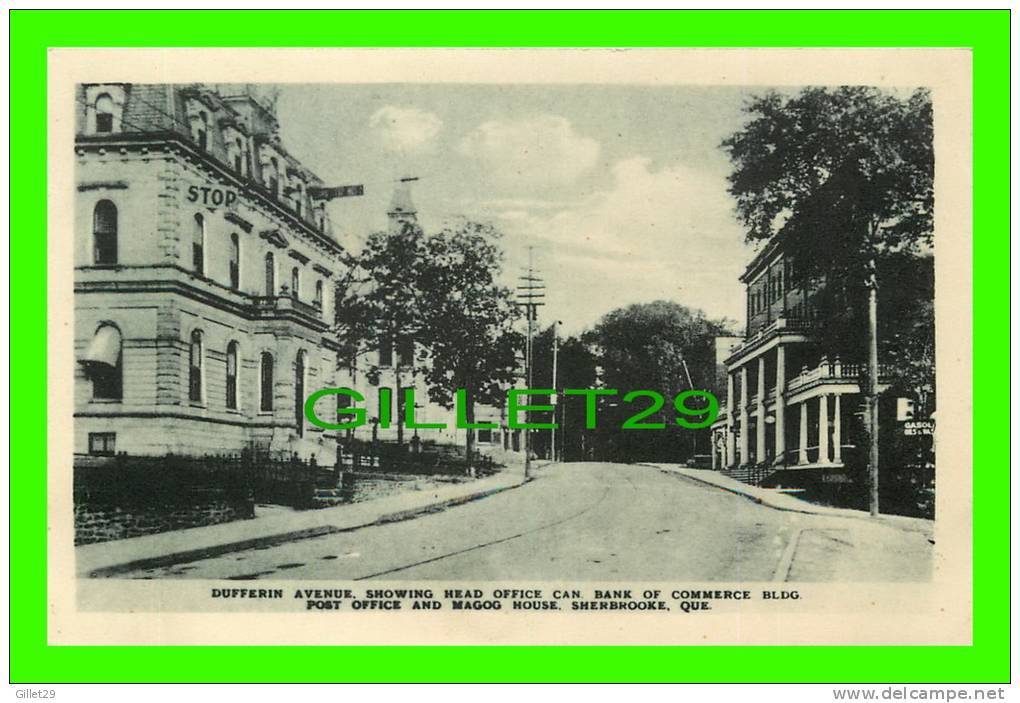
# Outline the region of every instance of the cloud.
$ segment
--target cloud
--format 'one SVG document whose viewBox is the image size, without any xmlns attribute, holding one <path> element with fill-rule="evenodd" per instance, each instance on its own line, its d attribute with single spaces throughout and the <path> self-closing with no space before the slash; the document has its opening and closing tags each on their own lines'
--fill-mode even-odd
<svg viewBox="0 0 1020 703">
<path fill-rule="evenodd" d="M 738 277 L 749 256 L 741 228 L 732 216 L 732 199 L 726 191 L 725 175 L 676 163 L 657 167 L 646 157 L 632 157 L 615 162 L 610 171 L 613 181 L 605 188 L 559 210 L 520 207 L 489 211 L 508 232 L 536 245 L 536 253 L 547 272 L 548 314 L 573 323 L 575 329 L 593 322 L 611 310 L 631 303 L 667 299 L 706 310 L 710 315 L 740 319 L 744 310 Z"/>
<path fill-rule="evenodd" d="M 514 121 L 486 121 L 462 139 L 457 149 L 461 154 L 479 160 L 489 167 L 495 180 L 502 185 L 518 186 L 527 185 L 538 187 L 571 183 L 596 164 L 600 151 L 599 142 L 576 133 L 570 121 L 563 117 L 552 115 L 540 115 Z"/>
<path fill-rule="evenodd" d="M 441 119 L 433 113 L 410 107 L 400 107 L 389 105 L 378 109 L 369 117 L 369 126 L 375 131 L 383 147 L 389 151 L 400 152 L 422 151 L 431 147 L 434 140 L 441 130 L 443 123 Z"/>
</svg>

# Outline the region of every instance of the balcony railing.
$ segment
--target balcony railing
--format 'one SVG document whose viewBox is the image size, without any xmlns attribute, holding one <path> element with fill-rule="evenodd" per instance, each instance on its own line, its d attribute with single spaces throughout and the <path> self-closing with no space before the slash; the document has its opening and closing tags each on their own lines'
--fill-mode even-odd
<svg viewBox="0 0 1020 703">
<path fill-rule="evenodd" d="M 321 307 L 318 303 L 308 304 L 290 295 L 280 295 L 278 296 L 254 296 L 253 301 L 253 306 L 258 313 L 275 313 L 287 311 L 294 311 L 307 316 L 321 319 L 322 315 Z"/>
<path fill-rule="evenodd" d="M 734 355 L 742 353 L 746 349 L 750 348 L 772 334 L 780 331 L 799 332 L 805 332 L 810 329 L 811 321 L 806 318 L 786 316 L 781 316 L 759 330 L 754 334 L 746 338 L 733 352 Z"/>
<path fill-rule="evenodd" d="M 823 357 L 818 366 L 811 369 L 804 369 L 796 376 L 789 380 L 787 387 L 787 391 L 795 391 L 801 388 L 820 382 L 829 380 L 855 382 L 862 376 L 862 366 L 858 364 L 844 364 L 838 359 L 831 361 Z M 889 369 L 887 365 L 879 364 L 879 375 L 880 379 L 889 375 Z"/>
</svg>

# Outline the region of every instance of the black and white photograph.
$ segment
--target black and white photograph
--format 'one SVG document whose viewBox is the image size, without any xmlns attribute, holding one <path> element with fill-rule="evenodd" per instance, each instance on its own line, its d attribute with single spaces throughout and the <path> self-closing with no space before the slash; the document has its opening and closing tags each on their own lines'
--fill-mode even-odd
<svg viewBox="0 0 1020 703">
<path fill-rule="evenodd" d="M 796 606 L 806 585 L 897 584 L 900 603 L 939 579 L 944 477 L 964 470 L 936 441 L 944 339 L 958 319 L 941 311 L 956 284 L 942 276 L 943 241 L 969 235 L 938 230 L 942 192 L 936 198 L 939 93 L 920 71 L 916 81 L 748 80 L 541 80 L 541 60 L 527 64 L 535 79 L 439 80 L 403 61 L 408 79 L 347 81 L 323 72 L 267 81 L 257 69 L 238 81 L 210 69 L 208 80 L 123 80 L 129 70 L 74 79 L 65 131 L 73 130 L 73 154 L 62 154 L 73 185 L 66 252 L 72 302 L 66 343 L 74 390 L 63 523 L 73 527 L 74 572 L 82 610 L 119 610 L 116 588 L 158 588 L 163 604 L 176 587 L 204 593 L 201 610 L 278 608 L 297 612 L 441 609 L 448 619 L 458 610 L 542 611 L 546 615 L 702 610 Z M 613 52 L 595 52 L 593 72 L 614 64 Z"/>
</svg>

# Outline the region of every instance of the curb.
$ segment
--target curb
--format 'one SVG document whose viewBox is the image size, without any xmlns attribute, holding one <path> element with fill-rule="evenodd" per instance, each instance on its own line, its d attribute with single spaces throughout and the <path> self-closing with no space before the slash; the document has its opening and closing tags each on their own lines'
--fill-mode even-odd
<svg viewBox="0 0 1020 703">
<path fill-rule="evenodd" d="M 420 515 L 437 512 L 519 487 L 533 479 L 529 479 L 518 483 L 492 488 L 414 508 L 381 515 L 370 521 L 348 526 L 322 525 L 273 535 L 269 535 L 139 559 L 97 568 L 80 575 L 91 578 L 110 577 L 141 569 L 157 568 L 195 561 L 260 547 L 270 547 L 290 542 L 353 531 L 364 528 L 412 519 Z"/>
<path fill-rule="evenodd" d="M 821 509 L 813 509 L 810 503 L 805 503 L 804 507 L 787 506 L 780 504 L 776 504 L 762 497 L 735 487 L 727 486 L 715 483 L 684 472 L 667 469 L 657 465 L 643 462 L 636 465 L 654 468 L 668 474 L 678 475 L 696 482 L 702 485 L 713 487 L 745 498 L 755 503 L 777 510 L 801 514 L 862 520 L 872 523 L 880 522 L 893 528 L 910 531 L 927 531 L 933 529 L 933 525 L 923 527 L 897 524 L 895 520 L 888 519 L 902 516 L 879 515 L 876 519 L 862 512 L 846 508 L 835 508 L 838 512 L 834 513 Z M 923 520 L 923 518 L 904 518 L 906 520 Z"/>
</svg>

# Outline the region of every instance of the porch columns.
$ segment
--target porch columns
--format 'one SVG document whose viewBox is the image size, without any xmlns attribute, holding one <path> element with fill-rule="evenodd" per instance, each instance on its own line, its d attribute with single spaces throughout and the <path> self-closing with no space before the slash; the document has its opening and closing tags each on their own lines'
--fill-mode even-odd
<svg viewBox="0 0 1020 703">
<path fill-rule="evenodd" d="M 760 463 L 766 460 L 766 434 L 765 411 L 765 374 L 766 370 L 764 353 L 758 360 L 757 389 L 757 398 L 756 407 L 758 419 L 756 426 L 756 437 L 755 462 Z"/>
<path fill-rule="evenodd" d="M 727 373 L 727 402 L 726 451 L 724 466 L 731 467 L 736 466 L 735 441 L 735 429 L 736 423 L 735 414 L 737 411 L 737 406 L 734 389 L 734 373 Z"/>
<path fill-rule="evenodd" d="M 749 463 L 749 427 L 748 404 L 748 378 L 747 367 L 743 366 L 740 370 L 741 377 L 740 408 L 739 448 L 740 456 L 740 464 L 745 465 Z"/>
<path fill-rule="evenodd" d="M 834 394 L 834 415 L 833 438 L 833 459 L 835 463 L 842 463 L 841 452 L 841 394 Z"/>
<path fill-rule="evenodd" d="M 785 464 L 785 400 L 784 396 L 785 388 L 785 350 L 783 346 L 777 346 L 776 374 L 775 440 L 775 451 L 779 462 Z"/>
<path fill-rule="evenodd" d="M 798 446 L 798 464 L 808 464 L 807 446 L 808 442 L 808 409 L 807 402 L 805 401 L 800 404 L 799 448 Z"/>
<path fill-rule="evenodd" d="M 824 394 L 819 396 L 819 436 L 818 463 L 830 463 L 829 446 L 828 407 L 828 395 Z"/>
</svg>

